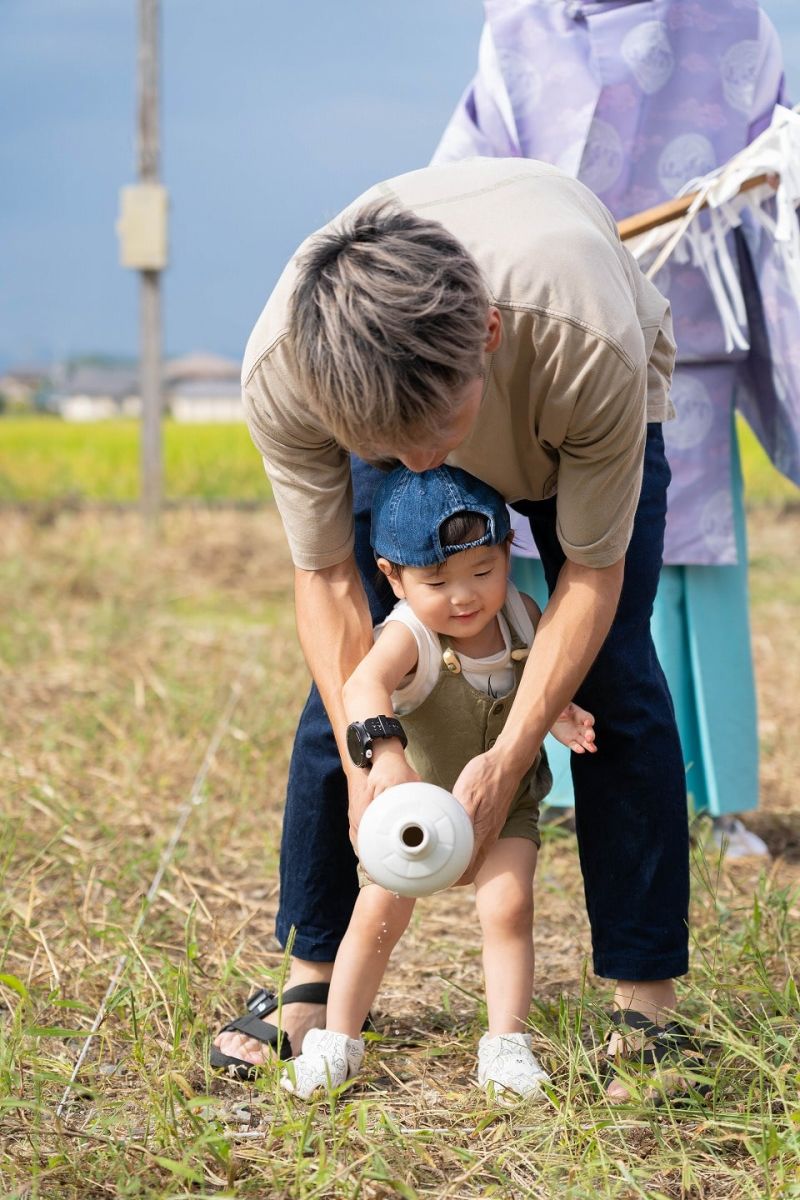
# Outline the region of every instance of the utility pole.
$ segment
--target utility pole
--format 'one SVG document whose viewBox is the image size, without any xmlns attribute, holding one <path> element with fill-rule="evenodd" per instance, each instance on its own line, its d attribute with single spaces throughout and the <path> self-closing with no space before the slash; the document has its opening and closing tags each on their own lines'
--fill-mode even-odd
<svg viewBox="0 0 800 1200">
<path fill-rule="evenodd" d="M 151 525 L 157 523 L 163 499 L 162 410 L 162 351 L 160 269 L 143 269 L 141 273 L 140 314 L 140 377 L 142 409 L 141 448 L 141 499 L 143 515 Z M 159 76 L 158 42 L 159 0 L 139 0 L 138 174 L 141 184 L 158 184 L 159 164 Z"/>
<path fill-rule="evenodd" d="M 140 387 L 142 410 L 141 437 L 141 509 L 146 520 L 153 528 L 157 524 L 163 501 L 162 407 L 162 348 L 160 275 L 167 263 L 167 192 L 159 181 L 159 18 L 160 0 L 138 0 L 138 97 L 137 160 L 139 184 L 122 188 L 119 225 L 122 265 L 140 271 Z"/>
</svg>

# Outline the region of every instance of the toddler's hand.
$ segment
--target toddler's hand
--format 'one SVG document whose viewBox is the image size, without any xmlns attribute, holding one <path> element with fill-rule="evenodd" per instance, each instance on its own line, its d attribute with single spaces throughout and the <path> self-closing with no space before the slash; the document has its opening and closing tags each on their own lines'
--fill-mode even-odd
<svg viewBox="0 0 800 1200">
<path fill-rule="evenodd" d="M 572 751 L 579 754 L 596 752 L 597 748 L 595 743 L 594 718 L 592 714 L 573 703 L 569 703 L 553 725 L 550 732 L 557 740 L 566 746 Z"/>
<path fill-rule="evenodd" d="M 378 743 L 374 748 L 375 755 L 372 766 L 368 771 L 356 769 L 349 776 L 349 807 L 350 841 L 356 846 L 358 827 L 364 812 L 373 799 L 387 788 L 406 782 L 418 782 L 420 777 L 410 765 L 398 743 L 395 747 L 385 743 Z"/>
</svg>

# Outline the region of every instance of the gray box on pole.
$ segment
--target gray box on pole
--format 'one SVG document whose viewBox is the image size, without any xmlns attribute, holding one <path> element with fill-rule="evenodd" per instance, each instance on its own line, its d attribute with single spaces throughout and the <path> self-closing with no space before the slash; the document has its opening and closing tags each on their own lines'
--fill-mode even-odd
<svg viewBox="0 0 800 1200">
<path fill-rule="evenodd" d="M 168 194 L 166 188 L 158 183 L 142 183 L 135 185 L 124 186 L 120 191 L 120 213 L 117 227 L 120 243 L 120 260 L 123 267 L 140 270 L 162 271 L 167 265 L 168 253 Z"/>
</svg>

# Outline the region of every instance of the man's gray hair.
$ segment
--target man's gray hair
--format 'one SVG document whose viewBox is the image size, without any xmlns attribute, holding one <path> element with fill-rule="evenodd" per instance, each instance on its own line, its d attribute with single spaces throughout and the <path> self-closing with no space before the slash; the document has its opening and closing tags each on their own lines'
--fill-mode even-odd
<svg viewBox="0 0 800 1200">
<path fill-rule="evenodd" d="M 386 203 L 373 203 L 347 216 L 338 226 L 317 236 L 303 255 L 290 309 L 290 339 L 310 408 L 345 447 L 365 449 L 371 439 L 395 446 L 436 433 L 460 406 L 460 389 L 481 374 L 489 298 L 479 268 L 467 250 L 440 224 Z"/>
</svg>

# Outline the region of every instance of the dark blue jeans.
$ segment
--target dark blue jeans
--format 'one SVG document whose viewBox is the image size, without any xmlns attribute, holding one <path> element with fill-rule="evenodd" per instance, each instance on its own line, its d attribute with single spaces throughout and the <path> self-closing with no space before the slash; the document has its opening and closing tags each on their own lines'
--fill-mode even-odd
<svg viewBox="0 0 800 1200">
<path fill-rule="evenodd" d="M 669 473 L 660 425 L 649 425 L 642 490 L 626 562 L 622 597 L 611 631 L 575 700 L 595 714 L 598 754 L 572 757 L 578 844 L 592 937 L 594 973 L 607 978 L 633 980 L 672 978 L 688 970 L 688 829 L 684 766 L 669 692 L 653 646 L 649 624 L 661 564 Z M 294 955 L 312 961 L 332 961 L 347 926 L 358 889 L 355 857 L 348 839 L 347 792 L 333 735 L 316 688 L 312 688 L 299 724 L 290 768 L 281 852 L 281 897 L 275 932 L 283 945 L 295 926 Z M 379 580 L 369 545 L 369 506 L 381 472 L 354 459 L 353 472 L 357 557 L 375 622 L 382 618 L 394 604 L 390 589 Z M 551 592 L 565 558 L 556 535 L 555 499 L 514 505 L 528 516 Z"/>
</svg>

